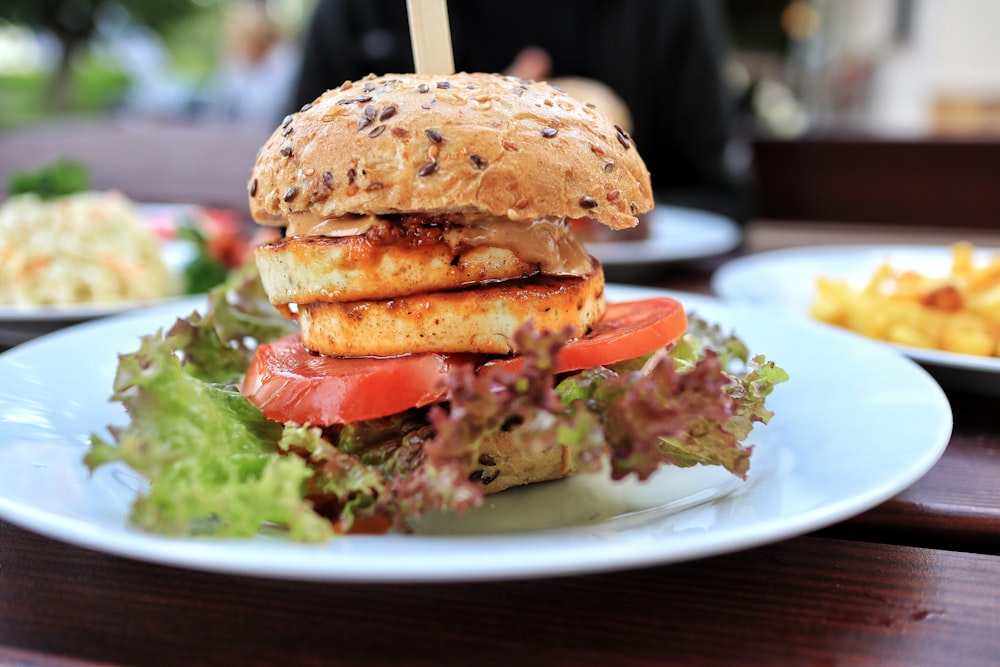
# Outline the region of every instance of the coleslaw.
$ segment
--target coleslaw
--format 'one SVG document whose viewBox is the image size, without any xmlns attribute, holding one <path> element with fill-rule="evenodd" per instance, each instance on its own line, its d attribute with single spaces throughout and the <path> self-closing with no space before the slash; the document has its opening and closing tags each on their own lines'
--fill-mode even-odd
<svg viewBox="0 0 1000 667">
<path fill-rule="evenodd" d="M 0 207 L 0 303 L 19 305 L 49 305 L 154 300 L 173 295 L 179 292 L 178 279 L 164 261 L 158 241 L 133 203 L 119 191 L 86 191 L 46 200 L 31 192 L 12 196 Z"/>
</svg>

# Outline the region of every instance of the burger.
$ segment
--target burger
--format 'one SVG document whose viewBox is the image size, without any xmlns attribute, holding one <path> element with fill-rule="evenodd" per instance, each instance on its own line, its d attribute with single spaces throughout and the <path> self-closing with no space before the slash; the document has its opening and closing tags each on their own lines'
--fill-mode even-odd
<svg viewBox="0 0 1000 667">
<path fill-rule="evenodd" d="M 603 271 L 569 229 L 571 219 L 589 217 L 615 230 L 636 226 L 638 214 L 653 207 L 649 175 L 629 136 L 593 109 L 547 85 L 497 76 L 462 74 L 445 78 L 413 76 L 372 77 L 329 92 L 284 121 L 260 152 L 249 183 L 251 215 L 260 223 L 285 227 L 286 239 L 257 249 L 257 264 L 271 302 L 298 321 L 304 345 L 315 352 L 334 355 L 387 356 L 419 352 L 511 354 L 513 333 L 526 321 L 541 329 L 569 328 L 569 336 L 581 336 L 605 314 Z"/>
<path fill-rule="evenodd" d="M 282 235 L 255 248 L 256 266 L 269 303 L 297 326 L 294 333 L 258 346 L 240 389 L 272 421 L 315 429 L 332 448 L 285 441 L 281 450 L 323 462 L 317 468 L 367 466 L 378 470 L 373 514 L 473 505 L 486 494 L 610 465 L 614 475 L 647 477 L 660 465 L 721 464 L 744 476 L 750 452 L 733 420 L 760 421 L 761 407 L 740 408 L 740 385 L 714 353 L 685 346 L 691 357 L 682 364 L 672 357 L 690 324 L 681 304 L 667 297 L 612 304 L 606 300 L 603 268 L 573 233 L 574 220 L 588 219 L 611 230 L 628 230 L 654 205 L 649 173 L 628 131 L 586 103 L 549 84 L 494 74 L 459 73 L 445 76 L 393 74 L 346 82 L 286 117 L 261 148 L 248 181 L 249 209 L 258 224 L 282 229 Z M 315 478 L 311 488 L 317 508 L 331 502 L 334 516 L 350 502 L 341 495 L 330 501 Z"/>
<path fill-rule="evenodd" d="M 644 480 L 663 467 L 718 466 L 746 478 L 753 445 L 745 444 L 754 424 L 771 418 L 764 400 L 787 374 L 735 338 L 664 295 L 626 302 L 607 300 L 602 268 L 573 234 L 573 221 L 585 217 L 610 230 L 627 230 L 652 203 L 649 176 L 630 133 L 591 106 L 550 85 L 496 75 L 462 73 L 449 76 L 370 76 L 327 92 L 284 120 L 260 150 L 248 182 L 250 212 L 264 226 L 255 257 L 210 293 L 205 307 L 142 339 L 137 351 L 120 355 L 112 399 L 124 406 L 130 424 L 109 427 L 110 439 L 95 433 L 83 462 L 91 469 L 123 462 L 147 481 L 131 506 L 130 521 L 141 529 L 172 535 L 252 536 L 262 533 L 316 542 L 341 533 L 415 530 L 424 514 L 472 509 L 493 493 L 585 473 Z"/>
</svg>

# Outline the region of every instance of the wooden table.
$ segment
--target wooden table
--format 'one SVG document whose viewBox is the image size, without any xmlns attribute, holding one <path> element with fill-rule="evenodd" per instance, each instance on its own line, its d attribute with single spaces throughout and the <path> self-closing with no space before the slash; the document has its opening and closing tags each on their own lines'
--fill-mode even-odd
<svg viewBox="0 0 1000 667">
<path fill-rule="evenodd" d="M 0 522 L 0 663 L 32 665 L 132 664 L 137 665 L 219 664 L 608 665 L 1000 665 L 1000 400 L 948 389 L 956 420 L 953 436 L 943 459 L 921 480 L 881 506 L 821 532 L 750 550 L 686 563 L 596 575 L 472 584 L 373 585 L 304 583 L 204 573 L 154 565 L 69 546 Z M 740 254 L 773 248 L 833 242 L 945 243 L 960 237 L 1000 247 L 997 232 L 759 221 L 750 224 Z M 643 279 L 645 283 L 708 294 L 711 272 L 727 257 L 665 268 Z M 240 198 L 236 168 L 227 171 L 228 197 Z M 0 154 L 12 146 L 0 140 Z"/>
<path fill-rule="evenodd" d="M 58 657 L 67 664 L 112 663 L 143 665 L 259 664 L 264 665 L 622 665 L 989 665 L 1000 655 L 997 585 L 1000 580 L 1000 559 L 996 556 L 809 536 L 741 553 L 671 566 L 600 575 L 491 583 L 435 585 L 375 585 L 313 584 L 252 579 L 170 569 L 72 548 L 0 523 L 0 661 L 37 665 Z"/>
</svg>

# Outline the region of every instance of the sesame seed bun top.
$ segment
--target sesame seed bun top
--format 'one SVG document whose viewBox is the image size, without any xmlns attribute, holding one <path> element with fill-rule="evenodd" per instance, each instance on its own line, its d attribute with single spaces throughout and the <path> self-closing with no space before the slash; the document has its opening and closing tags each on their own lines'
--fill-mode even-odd
<svg viewBox="0 0 1000 667">
<path fill-rule="evenodd" d="M 648 171 L 628 132 L 591 106 L 548 84 L 492 74 L 459 73 L 447 76 L 404 74 L 367 77 L 329 91 L 284 120 L 260 150 L 248 184 L 250 214 L 261 224 L 283 225 L 290 215 L 329 218 L 351 215 L 413 213 L 475 217 L 492 216 L 524 221 L 542 217 L 593 218 L 615 230 L 635 226 L 639 214 L 654 207 Z"/>
</svg>

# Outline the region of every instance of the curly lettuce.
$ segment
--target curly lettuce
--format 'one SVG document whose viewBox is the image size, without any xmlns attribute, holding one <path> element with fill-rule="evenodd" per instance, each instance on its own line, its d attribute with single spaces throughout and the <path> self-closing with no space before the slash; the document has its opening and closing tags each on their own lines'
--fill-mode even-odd
<svg viewBox="0 0 1000 667">
<path fill-rule="evenodd" d="M 594 470 L 607 460 L 616 479 L 632 475 L 644 480 L 660 466 L 718 465 L 745 479 L 753 448 L 744 443 L 755 423 L 766 423 L 773 415 L 764 403 L 775 385 L 788 380 L 787 373 L 760 355 L 752 356 L 740 339 L 691 315 L 688 332 L 671 347 L 637 359 L 558 376 L 552 369 L 563 337 L 521 330 L 516 341 L 526 362 L 515 374 L 502 365 L 485 365 L 448 378 L 448 402 L 379 419 L 326 428 L 270 421 L 237 390 L 256 346 L 287 334 L 290 325 L 268 304 L 255 271 L 248 267 L 211 293 L 208 311 L 179 320 L 168 332 L 144 337 L 137 352 L 121 355 L 111 399 L 123 403 L 131 420 L 125 427 L 110 426 L 111 441 L 94 434 L 85 462 L 92 470 L 111 462 L 123 462 L 148 480 L 150 489 L 135 500 L 130 521 L 146 530 L 175 535 L 252 536 L 263 531 L 316 542 L 344 532 L 375 527 L 407 530 L 410 520 L 430 511 L 463 511 L 482 503 L 486 486 L 473 475 L 483 442 L 496 432 L 508 432 L 520 448 L 537 451 L 557 444 L 566 447 L 573 472 Z"/>
</svg>

